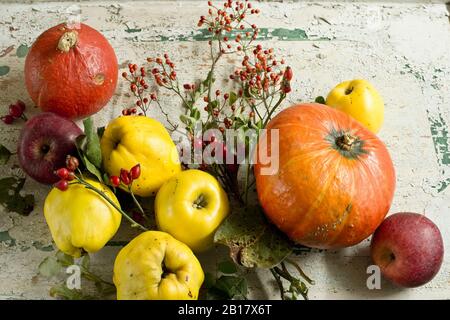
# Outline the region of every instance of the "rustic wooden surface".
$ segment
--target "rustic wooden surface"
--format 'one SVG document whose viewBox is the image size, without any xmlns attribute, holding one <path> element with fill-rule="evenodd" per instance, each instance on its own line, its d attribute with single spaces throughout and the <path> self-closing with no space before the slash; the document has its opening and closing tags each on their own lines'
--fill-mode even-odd
<svg viewBox="0 0 450 320">
<path fill-rule="evenodd" d="M 338 82 L 354 78 L 365 78 L 374 83 L 384 97 L 386 105 L 385 123 L 380 134 L 390 150 L 397 172 L 397 188 L 391 212 L 408 211 L 423 213 L 437 223 L 443 234 L 448 249 L 450 235 L 450 36 L 449 12 L 444 4 L 396 3 L 334 3 L 321 1 L 317 3 L 258 3 L 263 12 L 255 21 L 262 29 L 261 40 L 265 46 L 271 46 L 293 66 L 295 77 L 292 93 L 284 106 L 301 101 L 309 101 L 320 95 L 325 95 Z M 79 15 L 82 21 L 101 31 L 115 48 L 122 70 L 129 61 L 139 63 L 158 52 L 170 52 L 173 61 L 178 62 L 178 74 L 181 79 L 203 78 L 208 66 L 204 34 L 195 28 L 199 16 L 205 12 L 205 1 L 126 2 L 92 2 L 72 3 L 44 2 L 21 4 L 0 2 L 0 113 L 6 113 L 8 104 L 19 98 L 31 104 L 23 84 L 24 57 L 28 48 L 41 32 L 73 15 Z M 51 237 L 42 214 L 43 200 L 49 188 L 27 180 L 24 191 L 36 193 L 37 205 L 32 214 L 26 218 L 0 209 L 0 298 L 24 298 L 47 299 L 51 281 L 37 276 L 37 266 L 45 257 L 54 253 Z M 368 290 L 366 286 L 366 267 L 371 264 L 368 254 L 369 239 L 357 246 L 336 252 L 311 251 L 297 258 L 303 269 L 317 282 L 310 290 L 310 298 L 356 298 L 399 299 L 422 298 L 450 298 L 450 255 L 448 250 L 441 271 L 433 281 L 421 288 L 406 290 L 398 289 L 382 280 L 382 290 Z M 122 242 L 127 240 L 133 232 L 124 224 L 119 233 L 107 247 L 92 257 L 95 272 L 111 279 L 112 264 Z M 269 272 L 260 271 L 251 277 L 251 297 L 277 299 L 278 295 Z M 124 82 L 120 80 L 116 94 L 105 109 L 95 116 L 96 124 L 103 125 L 118 114 L 123 106 L 132 102 L 125 95 Z M 1 124 L 1 142 L 12 150 L 15 146 L 21 125 L 7 126 Z M 206 269 L 211 269 L 226 251 L 220 248 L 200 258 Z M 164 105 L 175 118 L 180 104 L 174 97 L 164 96 Z M 0 175 L 5 176 L 18 171 L 10 165 L 0 168 Z M 155 112 L 152 116 L 164 121 L 163 117 Z M 229 64 L 238 62 L 228 58 Z M 229 66 L 222 71 L 231 71 Z M 14 156 L 12 163 L 18 164 Z"/>
</svg>

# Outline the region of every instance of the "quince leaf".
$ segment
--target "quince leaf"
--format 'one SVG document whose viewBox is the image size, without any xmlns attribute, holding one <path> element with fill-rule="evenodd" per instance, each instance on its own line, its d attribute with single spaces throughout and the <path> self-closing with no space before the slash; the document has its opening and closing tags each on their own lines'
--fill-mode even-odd
<svg viewBox="0 0 450 320">
<path fill-rule="evenodd" d="M 230 214 L 217 230 L 214 237 L 215 243 L 224 244 L 230 248 L 230 255 L 234 262 L 245 267 L 250 268 L 256 267 L 263 268 L 271 268 L 285 259 L 293 250 L 293 245 L 291 241 L 266 219 L 260 206 L 250 206 L 237 209 L 237 211 Z"/>
<path fill-rule="evenodd" d="M 102 183 L 104 182 L 103 179 L 102 174 L 98 168 L 92 163 L 90 161 L 85 154 L 82 159 L 85 166 L 88 171 L 96 177 L 97 177 L 98 181 Z"/>
<path fill-rule="evenodd" d="M 248 289 L 247 281 L 244 277 L 232 276 L 222 276 L 218 278 L 214 287 L 216 289 L 220 291 L 226 295 L 228 299 L 232 299 L 238 297 L 242 297 L 242 298 L 246 297 Z"/>
<path fill-rule="evenodd" d="M 54 256 L 50 256 L 46 258 L 39 264 L 39 265 L 38 269 L 40 274 L 45 277 L 50 278 L 56 275 L 62 270 L 62 266 Z"/>
<path fill-rule="evenodd" d="M 227 260 L 223 261 L 218 264 L 218 269 L 221 273 L 228 274 L 233 274 L 237 272 L 238 271 L 236 265 L 233 261 Z"/>
<path fill-rule="evenodd" d="M 35 202 L 35 197 L 31 194 L 27 194 L 23 195 L 20 193 L 23 187 L 25 182 L 25 178 L 13 177 L 7 177 L 0 180 L 0 204 L 4 207 L 10 212 L 15 212 L 22 215 L 29 215 L 33 211 Z"/>
<path fill-rule="evenodd" d="M 74 289 L 70 289 L 67 287 L 65 282 L 55 286 L 50 289 L 50 296 L 55 297 L 56 299 L 56 297 L 68 300 L 94 300 L 97 298 L 95 297 L 84 293 L 80 290 Z"/>
<path fill-rule="evenodd" d="M 84 127 L 84 131 L 86 138 L 86 144 L 85 155 L 91 164 L 92 163 L 96 168 L 101 168 L 102 159 L 99 136 L 95 127 L 94 127 L 92 118 L 88 118 L 83 121 Z"/>
<path fill-rule="evenodd" d="M 63 266 L 67 266 L 66 267 L 70 266 L 74 264 L 74 259 L 72 256 L 68 255 L 61 251 L 58 251 L 55 256 L 58 262 L 59 263 Z"/>
<path fill-rule="evenodd" d="M 0 144 L 0 165 L 5 165 L 8 161 L 10 157 L 12 154 L 12 152 L 10 151 L 4 146 Z"/>
<path fill-rule="evenodd" d="M 81 267 L 87 270 L 89 270 L 90 264 L 90 258 L 89 254 L 85 254 L 81 259 L 80 266 L 81 264 Z"/>
</svg>

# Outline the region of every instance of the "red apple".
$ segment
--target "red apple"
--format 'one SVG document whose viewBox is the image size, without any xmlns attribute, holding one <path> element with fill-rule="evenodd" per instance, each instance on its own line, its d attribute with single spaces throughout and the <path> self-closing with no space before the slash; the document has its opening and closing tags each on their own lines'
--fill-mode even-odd
<svg viewBox="0 0 450 320">
<path fill-rule="evenodd" d="M 84 132 L 72 121 L 52 113 L 42 113 L 27 121 L 20 135 L 17 153 L 20 165 L 25 172 L 31 177 L 37 181 L 46 184 L 52 184 L 60 179 L 55 174 L 55 170 L 65 166 L 65 159 L 68 154 L 76 155 L 75 139 Z"/>
<path fill-rule="evenodd" d="M 407 287 L 415 287 L 420 286 L 432 280 L 439 270 L 443 260 L 444 251 L 443 240 L 440 232 L 437 226 L 430 220 L 423 215 L 415 213 L 396 213 L 385 219 L 375 232 L 372 239 L 371 246 L 371 257 L 375 264 L 379 266 L 383 276 L 398 286 Z"/>
</svg>

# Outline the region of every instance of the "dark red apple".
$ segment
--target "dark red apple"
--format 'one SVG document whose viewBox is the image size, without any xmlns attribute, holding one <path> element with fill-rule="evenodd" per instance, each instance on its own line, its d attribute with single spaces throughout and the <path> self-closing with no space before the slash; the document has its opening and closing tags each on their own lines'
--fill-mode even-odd
<svg viewBox="0 0 450 320">
<path fill-rule="evenodd" d="M 27 121 L 20 135 L 17 153 L 20 165 L 25 172 L 31 177 L 37 181 L 46 184 L 52 184 L 59 180 L 54 173 L 55 170 L 65 166 L 65 159 L 68 154 L 76 155 L 75 139 L 84 132 L 72 121 L 52 113 L 47 112 L 39 114 Z"/>
<path fill-rule="evenodd" d="M 371 257 L 375 264 L 379 266 L 383 276 L 398 286 L 407 287 L 415 287 L 420 286 L 432 280 L 439 270 L 443 261 L 444 249 L 443 240 L 440 232 L 438 228 L 432 221 L 421 214 L 404 212 L 393 214 L 383 221 L 383 222 L 374 233 L 371 244 Z"/>
</svg>

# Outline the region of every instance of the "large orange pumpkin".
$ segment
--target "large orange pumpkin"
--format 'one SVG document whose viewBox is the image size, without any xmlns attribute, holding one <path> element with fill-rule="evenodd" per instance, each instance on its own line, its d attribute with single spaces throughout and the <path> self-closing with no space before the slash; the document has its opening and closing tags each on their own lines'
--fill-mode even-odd
<svg viewBox="0 0 450 320">
<path fill-rule="evenodd" d="M 81 23 L 72 26 L 61 24 L 47 30 L 38 37 L 28 52 L 25 64 L 25 81 L 27 89 L 34 103 L 44 111 L 49 111 L 71 119 L 86 117 L 99 111 L 109 100 L 115 91 L 118 75 L 118 65 L 115 52 L 105 37 L 94 29 Z"/>
<path fill-rule="evenodd" d="M 266 134 L 261 135 L 261 139 L 268 139 L 266 145 L 260 140 L 258 147 L 259 154 L 275 156 L 277 141 L 271 141 L 271 130 L 279 129 L 279 164 L 278 169 L 268 175 L 263 172 L 269 165 L 260 160 L 254 166 L 258 197 L 267 217 L 281 230 L 297 243 L 316 248 L 337 248 L 355 245 L 371 235 L 380 224 L 388 212 L 393 198 L 395 186 L 395 172 L 388 150 L 379 138 L 345 113 L 320 104 L 303 104 L 291 107 L 281 112 L 269 122 Z"/>
</svg>

